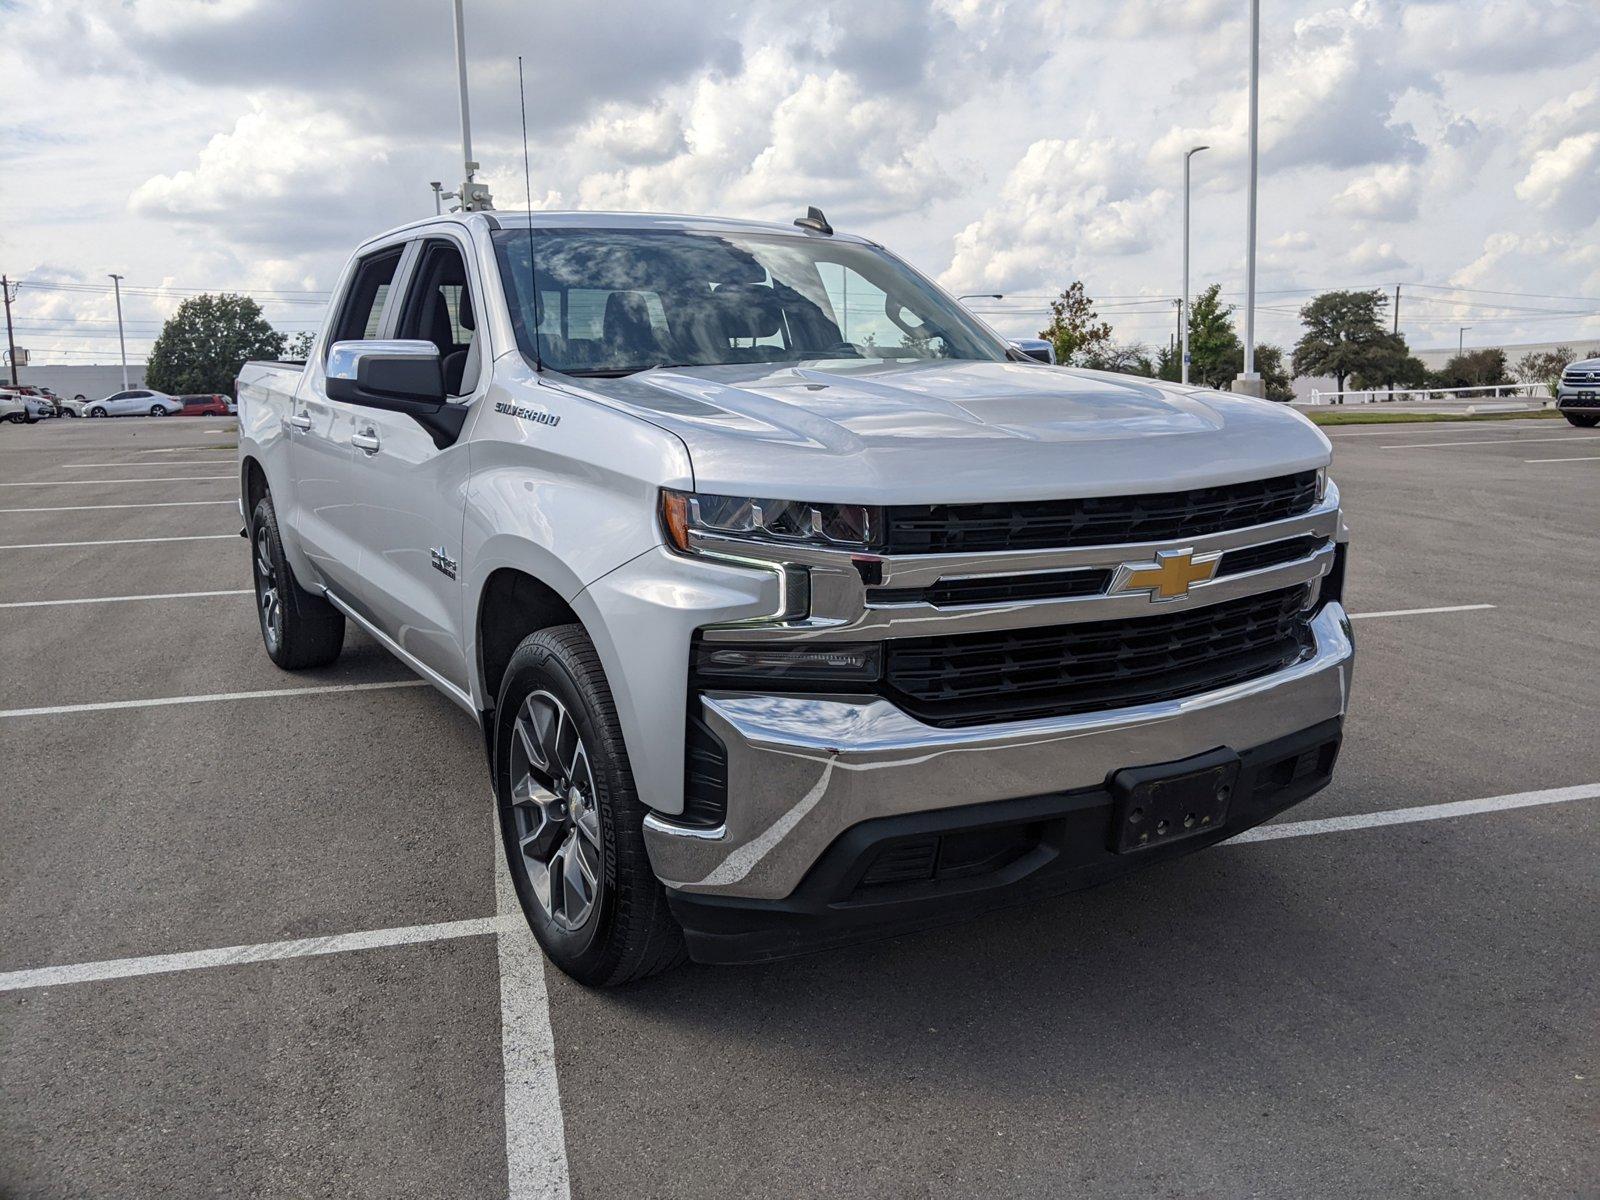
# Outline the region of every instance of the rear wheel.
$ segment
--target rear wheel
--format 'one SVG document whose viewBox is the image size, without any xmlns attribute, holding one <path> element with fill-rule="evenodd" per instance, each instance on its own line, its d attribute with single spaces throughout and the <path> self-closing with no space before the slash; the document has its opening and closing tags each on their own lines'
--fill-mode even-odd
<svg viewBox="0 0 1600 1200">
<path fill-rule="evenodd" d="M 644 807 L 637 797 L 611 694 L 592 644 L 577 624 L 543 630 L 525 639 L 512 656 L 502 684 L 495 717 L 495 783 L 503 840 L 511 878 L 532 932 L 556 966 L 583 985 L 612 986 L 638 980 L 680 964 L 686 957 L 682 934 L 668 909 L 664 890 L 651 869 L 643 838 Z"/>
<path fill-rule="evenodd" d="M 258 502 L 251 519 L 252 562 L 258 617 L 264 642 L 271 661 L 284 670 L 298 670 L 326 665 L 339 656 L 345 629 L 344 616 L 325 599 L 298 586 L 284 553 L 271 499 L 269 495 Z"/>
<path fill-rule="evenodd" d="M 26 413 L 13 413 L 7 415 L 4 419 L 10 423 L 19 424 L 26 423 L 28 419 Z"/>
<path fill-rule="evenodd" d="M 1581 428 L 1593 428 L 1600 423 L 1600 416 L 1590 415 L 1566 414 L 1566 418 L 1573 426 Z"/>
<path fill-rule="evenodd" d="M 149 415 L 153 417 L 161 417 L 167 415 L 166 409 L 160 405 L 152 405 L 149 411 Z"/>
</svg>

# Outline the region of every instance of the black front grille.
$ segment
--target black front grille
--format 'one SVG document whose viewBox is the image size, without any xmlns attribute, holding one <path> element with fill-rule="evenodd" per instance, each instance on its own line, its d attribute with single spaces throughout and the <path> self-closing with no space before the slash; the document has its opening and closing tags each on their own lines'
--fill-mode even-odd
<svg viewBox="0 0 1600 1200">
<path fill-rule="evenodd" d="M 1300 658 L 1310 648 L 1306 585 L 1213 605 L 1129 619 L 991 633 L 894 640 L 887 643 L 886 684 L 892 698 L 909 712 L 934 725 L 955 726 L 1096 711 L 1163 701 L 1204 692 L 1280 670 Z"/>
<path fill-rule="evenodd" d="M 1226 552 L 1218 566 L 1217 577 L 1224 577 L 1286 564 L 1308 557 L 1327 544 L 1327 539 L 1313 536 L 1305 536 L 1238 549 Z"/>
<path fill-rule="evenodd" d="M 1287 518 L 1309 511 L 1316 502 L 1316 472 L 1309 471 L 1275 478 L 1187 491 L 1128 496 L 1002 503 L 891 506 L 886 512 L 885 551 L 890 554 L 966 553 L 1061 548 L 1170 540 L 1215 533 Z"/>
</svg>

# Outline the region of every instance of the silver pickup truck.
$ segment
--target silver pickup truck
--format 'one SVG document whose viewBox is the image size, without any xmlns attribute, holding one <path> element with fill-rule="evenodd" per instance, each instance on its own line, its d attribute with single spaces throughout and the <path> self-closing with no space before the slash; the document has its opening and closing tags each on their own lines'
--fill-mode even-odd
<svg viewBox="0 0 1600 1200">
<path fill-rule="evenodd" d="M 356 250 L 306 364 L 248 363 L 239 384 L 241 494 L 266 652 L 287 671 L 331 662 L 351 621 L 461 706 L 481 726 L 511 875 L 533 931 L 558 967 L 590 985 L 621 984 L 682 961 L 752 962 L 969 917 L 1096 883 L 1226 838 L 1304 799 L 1330 781 L 1350 689 L 1353 647 L 1342 599 L 1347 535 L 1322 433 L 1287 407 L 1220 393 L 1033 362 L 879 244 L 837 232 L 816 211 L 793 226 L 659 215 L 470 213 L 429 219 L 376 237 Z"/>
</svg>

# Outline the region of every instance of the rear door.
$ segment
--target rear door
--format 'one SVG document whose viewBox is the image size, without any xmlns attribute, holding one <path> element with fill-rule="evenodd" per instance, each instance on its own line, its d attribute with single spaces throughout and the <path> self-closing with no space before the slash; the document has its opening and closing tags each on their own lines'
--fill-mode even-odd
<svg viewBox="0 0 1600 1200">
<path fill-rule="evenodd" d="M 363 407 L 356 416 L 353 467 L 356 493 L 361 497 L 362 602 L 381 631 L 417 660 L 460 689 L 467 688 L 463 593 L 458 574 L 468 459 L 466 438 L 439 450 L 428 432 L 408 415 Z M 470 404 L 487 388 L 490 360 L 477 302 L 482 293 L 468 241 L 442 232 L 420 241 L 406 275 L 405 294 L 389 338 L 432 341 L 439 351 L 451 403 Z"/>
<path fill-rule="evenodd" d="M 290 436 L 289 468 L 294 490 L 293 519 L 294 533 L 326 585 L 346 599 L 353 599 L 359 591 L 361 540 L 357 529 L 358 509 L 352 476 L 352 437 L 357 419 L 366 411 L 328 398 L 326 391 L 325 358 L 333 343 L 348 340 L 371 340 L 381 336 L 393 304 L 393 288 L 406 246 L 402 243 L 378 249 L 360 259 L 349 274 L 321 358 L 310 362 L 289 416 Z"/>
</svg>

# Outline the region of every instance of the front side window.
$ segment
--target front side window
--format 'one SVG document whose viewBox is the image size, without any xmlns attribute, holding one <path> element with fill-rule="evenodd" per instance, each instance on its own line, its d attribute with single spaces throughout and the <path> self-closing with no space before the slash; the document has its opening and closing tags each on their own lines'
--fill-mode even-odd
<svg viewBox="0 0 1600 1200">
<path fill-rule="evenodd" d="M 464 259 L 454 242 L 445 239 L 426 242 L 403 308 L 397 334 L 400 339 L 430 341 L 438 348 L 447 394 L 464 395 L 474 391 L 479 373 L 480 348 L 476 347 L 476 312 Z"/>
<path fill-rule="evenodd" d="M 360 263 L 352 279 L 329 343 L 347 340 L 370 340 L 377 336 L 391 284 L 402 254 L 402 247 L 396 247 L 371 256 Z"/>
<path fill-rule="evenodd" d="M 857 243 L 799 236 L 667 230 L 543 229 L 508 229 L 493 235 L 521 349 L 554 370 L 580 375 L 623 375 L 657 366 L 704 366 L 851 359 L 890 361 L 929 359 L 1003 360 L 1007 349 L 954 303 L 889 254 Z"/>
</svg>

